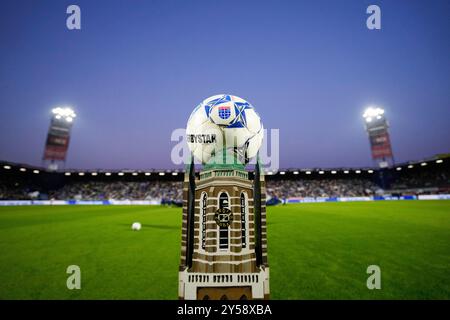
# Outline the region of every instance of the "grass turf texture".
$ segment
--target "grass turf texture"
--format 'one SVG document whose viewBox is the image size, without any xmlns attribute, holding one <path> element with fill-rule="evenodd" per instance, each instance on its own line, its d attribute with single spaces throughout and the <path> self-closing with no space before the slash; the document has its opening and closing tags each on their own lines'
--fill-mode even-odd
<svg viewBox="0 0 450 320">
<path fill-rule="evenodd" d="M 450 201 L 399 201 L 392 202 L 329 203 L 290 205 L 268 208 L 268 243 L 272 299 L 450 299 Z M 0 299 L 177 299 L 178 272 L 181 233 L 181 209 L 156 206 L 65 206 L 37 207 L 0 207 Z M 81 267 L 81 290 L 67 290 L 66 285 L 66 267 L 73 264 Z M 368 290 L 366 268 L 373 263 L 381 267 L 381 290 Z M 131 224 L 135 221 L 142 222 L 142 231 L 131 232 Z"/>
</svg>

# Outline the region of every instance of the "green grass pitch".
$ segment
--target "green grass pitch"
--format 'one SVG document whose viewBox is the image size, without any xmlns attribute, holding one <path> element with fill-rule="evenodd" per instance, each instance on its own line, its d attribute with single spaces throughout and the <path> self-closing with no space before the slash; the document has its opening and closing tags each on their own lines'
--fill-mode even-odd
<svg viewBox="0 0 450 320">
<path fill-rule="evenodd" d="M 388 201 L 382 202 L 329 203 L 289 205 L 268 208 L 268 245 L 272 299 L 450 299 L 450 201 Z M 0 299 L 177 299 L 178 269 L 180 251 L 181 209 L 158 206 L 37 206 L 33 207 L 0 207 Z M 374 264 L 381 267 L 381 290 L 367 290 L 367 266 Z M 66 268 L 70 265 L 78 265 L 81 269 L 81 290 L 68 290 Z M 138 232 L 133 232 L 130 227 L 133 221 L 140 221 L 144 227 Z"/>
</svg>

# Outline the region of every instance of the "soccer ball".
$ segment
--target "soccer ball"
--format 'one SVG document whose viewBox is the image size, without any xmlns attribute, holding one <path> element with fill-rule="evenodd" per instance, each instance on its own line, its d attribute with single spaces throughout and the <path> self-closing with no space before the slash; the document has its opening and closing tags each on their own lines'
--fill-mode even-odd
<svg viewBox="0 0 450 320">
<path fill-rule="evenodd" d="M 217 154 L 224 149 L 230 149 L 234 152 L 240 153 L 244 158 L 246 162 L 255 156 L 261 146 L 263 138 L 263 125 L 258 114 L 250 103 L 239 97 L 225 94 L 220 94 L 206 99 L 195 108 L 188 121 L 186 130 L 188 146 L 196 159 L 204 163 L 208 162 L 212 155 Z"/>
<path fill-rule="evenodd" d="M 133 231 L 139 231 L 141 228 L 141 223 L 137 222 L 135 222 L 131 225 L 133 226 L 131 227 Z"/>
</svg>

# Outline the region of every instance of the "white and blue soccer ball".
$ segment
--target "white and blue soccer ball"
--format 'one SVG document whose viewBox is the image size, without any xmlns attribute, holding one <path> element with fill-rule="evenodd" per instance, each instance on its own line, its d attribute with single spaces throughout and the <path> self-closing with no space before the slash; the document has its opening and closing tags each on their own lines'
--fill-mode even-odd
<svg viewBox="0 0 450 320">
<path fill-rule="evenodd" d="M 252 105 L 240 97 L 226 94 L 221 94 L 207 98 L 194 109 L 188 121 L 186 130 L 188 146 L 195 157 L 203 163 L 206 163 L 214 153 L 220 152 L 224 148 L 228 149 L 239 150 L 246 159 L 251 159 L 256 155 L 262 143 L 263 137 L 263 125 L 259 116 Z"/>
<path fill-rule="evenodd" d="M 141 230 L 141 223 L 137 222 L 135 222 L 131 225 L 133 226 L 131 227 L 133 231 L 137 231 Z"/>
</svg>

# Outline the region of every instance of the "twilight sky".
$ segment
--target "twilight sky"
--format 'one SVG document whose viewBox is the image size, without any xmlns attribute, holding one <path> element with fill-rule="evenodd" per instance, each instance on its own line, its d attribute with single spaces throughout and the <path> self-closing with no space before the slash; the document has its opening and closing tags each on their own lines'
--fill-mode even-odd
<svg viewBox="0 0 450 320">
<path fill-rule="evenodd" d="M 368 142 L 361 116 L 365 107 L 374 104 L 384 107 L 391 126 L 390 132 L 396 161 L 418 160 L 435 154 L 450 152 L 450 1 L 367 1 L 363 0 L 321 1 L 231 1 L 169 0 L 102 1 L 98 0 L 44 1 L 6 0 L 0 5 L 0 159 L 40 165 L 51 109 L 61 104 L 73 106 L 78 115 L 73 128 L 67 168 L 106 168 L 116 169 L 173 168 L 170 158 L 172 130 L 184 127 L 193 108 L 206 97 L 221 93 L 230 93 L 246 99 L 254 105 L 267 128 L 280 128 L 280 167 L 319 167 L 368 166 L 372 164 Z M 373 31 L 366 29 L 366 7 L 371 4 L 380 5 L 382 13 L 382 29 Z M 81 7 L 82 30 L 72 32 L 66 28 L 66 9 L 72 3 Z"/>
</svg>

